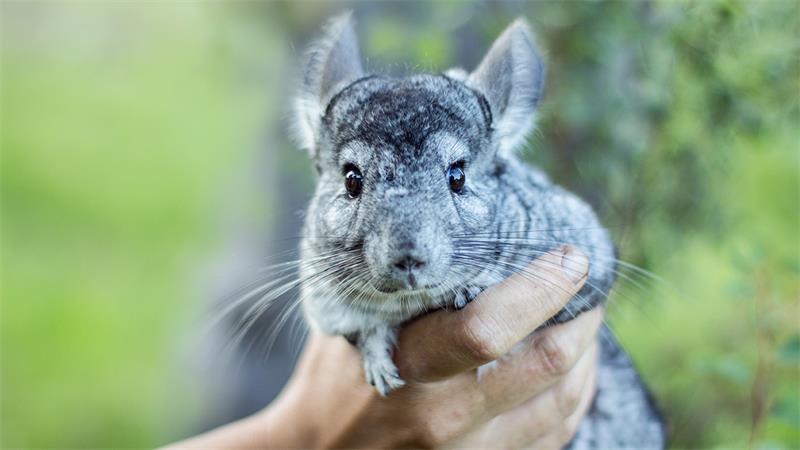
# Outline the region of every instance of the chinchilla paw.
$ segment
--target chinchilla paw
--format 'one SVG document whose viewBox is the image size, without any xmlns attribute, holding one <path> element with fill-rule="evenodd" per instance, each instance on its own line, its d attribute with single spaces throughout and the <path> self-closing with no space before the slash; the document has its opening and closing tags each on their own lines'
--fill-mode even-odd
<svg viewBox="0 0 800 450">
<path fill-rule="evenodd" d="M 454 307 L 458 310 L 462 309 L 473 300 L 481 293 L 483 289 L 477 286 L 468 286 L 460 290 L 459 290 L 455 297 L 454 302 Z"/>
<path fill-rule="evenodd" d="M 383 396 L 387 396 L 392 391 L 405 385 L 405 381 L 400 378 L 398 371 L 391 358 L 387 356 L 385 357 L 364 359 L 364 367 L 366 380 Z"/>
</svg>

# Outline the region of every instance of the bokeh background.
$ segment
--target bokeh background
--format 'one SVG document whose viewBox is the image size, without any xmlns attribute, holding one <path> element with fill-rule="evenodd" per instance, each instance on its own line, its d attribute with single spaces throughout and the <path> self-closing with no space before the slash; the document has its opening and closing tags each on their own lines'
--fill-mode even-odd
<svg viewBox="0 0 800 450">
<path fill-rule="evenodd" d="M 620 245 L 622 258 L 655 274 L 621 282 L 609 308 L 609 320 L 639 366 L 668 418 L 673 448 L 800 448 L 800 220 L 800 8 L 796 1 L 499 2 L 371 3 L 245 2 L 27 2 L 7 0 L 0 3 L 0 101 L 2 177 L 2 447 L 153 447 L 233 416 L 219 398 L 233 398 L 239 378 L 214 375 L 193 355 L 206 346 L 197 331 L 205 325 L 209 303 L 234 287 L 244 273 L 296 244 L 291 239 L 315 178 L 305 157 L 287 140 L 289 102 L 303 48 L 327 16 L 347 8 L 354 8 L 369 68 L 398 75 L 419 70 L 440 71 L 454 65 L 473 68 L 495 36 L 518 14 L 529 18 L 547 57 L 549 77 L 538 129 L 525 154 L 560 183 L 580 193 L 596 207 Z M 292 346 L 284 348 L 281 361 L 291 361 Z M 275 368 L 279 379 L 290 369 Z"/>
</svg>

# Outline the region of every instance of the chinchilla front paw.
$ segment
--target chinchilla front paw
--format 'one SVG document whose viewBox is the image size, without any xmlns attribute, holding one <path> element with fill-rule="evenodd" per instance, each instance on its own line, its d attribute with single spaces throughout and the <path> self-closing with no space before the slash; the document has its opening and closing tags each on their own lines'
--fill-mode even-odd
<svg viewBox="0 0 800 450">
<path fill-rule="evenodd" d="M 483 288 L 476 286 L 466 286 L 458 291 L 455 297 L 454 302 L 454 307 L 458 310 L 462 309 L 473 300 L 482 292 Z"/>
<path fill-rule="evenodd" d="M 356 344 L 361 353 L 366 381 L 375 387 L 382 396 L 386 396 L 392 391 L 406 385 L 400 377 L 397 368 L 392 359 L 392 353 L 396 339 L 395 329 L 388 327 L 378 327 L 370 329 L 360 330 L 355 336 Z"/>
<path fill-rule="evenodd" d="M 364 356 L 363 363 L 366 379 L 382 396 L 386 396 L 392 391 L 406 385 L 399 375 L 398 370 L 388 353 L 384 353 L 383 357 L 374 355 L 370 357 Z"/>
</svg>

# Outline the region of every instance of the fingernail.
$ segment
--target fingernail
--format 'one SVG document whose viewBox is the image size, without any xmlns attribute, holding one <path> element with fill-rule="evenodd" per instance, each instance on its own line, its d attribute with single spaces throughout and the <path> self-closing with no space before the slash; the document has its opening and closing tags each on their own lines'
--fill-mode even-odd
<svg viewBox="0 0 800 450">
<path fill-rule="evenodd" d="M 561 264 L 562 270 L 573 283 L 577 284 L 587 276 L 588 272 L 588 260 L 585 254 L 581 251 L 571 246 L 565 246 L 562 250 Z"/>
</svg>

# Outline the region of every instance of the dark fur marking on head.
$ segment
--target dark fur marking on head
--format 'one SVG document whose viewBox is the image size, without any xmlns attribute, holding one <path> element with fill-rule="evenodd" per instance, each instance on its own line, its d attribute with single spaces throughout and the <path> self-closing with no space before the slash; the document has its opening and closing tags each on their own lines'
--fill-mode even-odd
<svg viewBox="0 0 800 450">
<path fill-rule="evenodd" d="M 484 120 L 487 134 L 491 134 L 493 130 L 493 118 L 490 106 L 487 99 L 482 93 L 477 90 L 462 83 L 461 84 L 466 88 L 474 95 L 480 107 Z"/>
<path fill-rule="evenodd" d="M 459 111 L 440 97 L 440 93 L 419 85 L 406 83 L 398 85 L 393 84 L 379 88 L 358 100 L 352 110 L 357 112 L 352 121 L 344 121 L 334 124 L 326 120 L 327 124 L 337 127 L 338 142 L 334 143 L 333 153 L 336 159 L 347 144 L 354 141 L 361 141 L 369 145 L 390 147 L 399 154 L 407 152 L 418 157 L 423 150 L 425 143 L 431 134 L 446 129 L 458 130 L 467 128 L 470 119 L 469 112 Z M 333 111 L 333 101 L 329 107 Z"/>
<path fill-rule="evenodd" d="M 381 78 L 377 75 L 368 75 L 355 80 L 347 85 L 337 92 L 331 99 L 326 106 L 325 111 L 323 118 L 324 122 L 329 122 L 330 115 L 332 110 L 333 106 L 340 97 L 345 92 L 356 85 L 362 82 L 375 78 Z"/>
<path fill-rule="evenodd" d="M 460 81 L 452 78 L 444 73 L 438 73 L 439 76 L 445 79 L 452 84 L 456 84 L 469 90 L 475 97 L 480 107 L 484 120 L 487 134 L 491 133 L 493 129 L 493 116 L 487 99 L 482 93 Z"/>
</svg>

